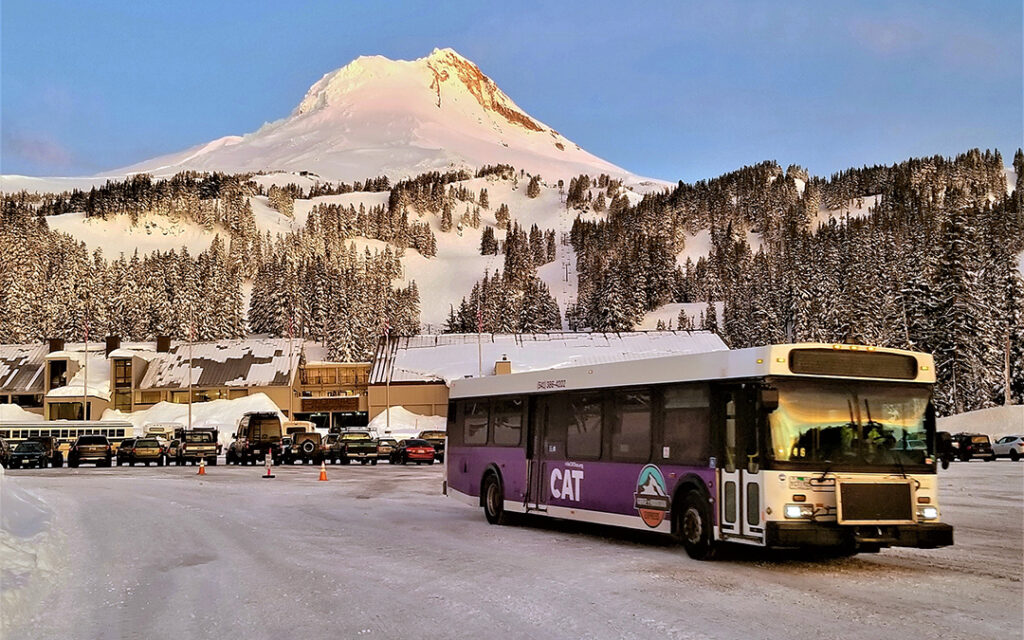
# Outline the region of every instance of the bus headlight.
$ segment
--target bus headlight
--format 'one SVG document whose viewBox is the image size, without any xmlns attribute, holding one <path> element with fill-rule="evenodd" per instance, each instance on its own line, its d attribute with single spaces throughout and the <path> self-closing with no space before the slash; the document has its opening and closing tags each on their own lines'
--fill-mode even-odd
<svg viewBox="0 0 1024 640">
<path fill-rule="evenodd" d="M 798 519 L 809 518 L 813 515 L 814 509 L 814 505 L 803 503 L 801 504 L 787 504 L 784 510 L 784 514 L 787 519 Z"/>
<path fill-rule="evenodd" d="M 933 520 L 939 517 L 938 510 L 935 506 L 925 505 L 919 505 L 917 508 L 917 516 L 919 520 Z"/>
</svg>

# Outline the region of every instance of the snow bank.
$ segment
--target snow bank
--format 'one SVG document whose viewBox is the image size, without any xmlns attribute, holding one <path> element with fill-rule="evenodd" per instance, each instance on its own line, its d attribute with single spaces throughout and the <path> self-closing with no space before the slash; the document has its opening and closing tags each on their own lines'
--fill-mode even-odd
<svg viewBox="0 0 1024 640">
<path fill-rule="evenodd" d="M 413 413 L 400 406 L 394 406 L 378 415 L 369 423 L 368 428 L 377 433 L 379 437 L 389 436 L 398 439 L 414 437 L 424 430 L 437 430 L 442 431 L 446 430 L 447 419 L 442 416 L 426 416 Z"/>
<path fill-rule="evenodd" d="M 25 410 L 20 406 L 13 404 L 0 404 L 0 424 L 7 422 L 40 422 L 44 420 L 43 416 Z"/>
<path fill-rule="evenodd" d="M 4 470 L 0 466 L 0 612 L 0 636 L 4 635 L 4 627 L 12 626 L 24 608 L 23 603 L 38 599 L 57 580 L 57 538 L 51 530 L 52 511 L 46 503 L 34 494 L 20 486 L 16 480 L 5 475 Z"/>
<path fill-rule="evenodd" d="M 973 432 L 989 435 L 993 440 L 1004 435 L 1024 434 L 1024 405 L 1009 405 L 989 408 L 937 419 L 937 429 L 952 433 L 963 432 Z"/>
<path fill-rule="evenodd" d="M 216 427 L 220 429 L 220 440 L 222 444 L 230 444 L 231 436 L 243 414 L 252 411 L 276 412 L 280 414 L 279 408 L 269 397 L 262 393 L 258 393 L 241 398 L 230 400 L 223 399 L 192 404 L 192 426 L 197 427 Z M 104 412 L 100 420 L 113 421 L 128 421 L 134 425 L 137 436 L 142 436 L 144 425 L 152 423 L 178 422 L 184 424 L 188 422 L 188 405 L 166 402 L 161 402 L 148 409 L 131 413 L 125 413 L 111 409 Z"/>
</svg>

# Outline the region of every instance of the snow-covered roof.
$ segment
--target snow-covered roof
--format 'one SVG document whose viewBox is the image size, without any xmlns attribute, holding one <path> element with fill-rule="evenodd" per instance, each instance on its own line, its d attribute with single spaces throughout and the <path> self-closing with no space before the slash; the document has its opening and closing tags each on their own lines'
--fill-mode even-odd
<svg viewBox="0 0 1024 640">
<path fill-rule="evenodd" d="M 495 362 L 505 357 L 510 361 L 512 373 L 658 357 L 673 354 L 688 354 L 729 349 L 719 336 L 711 332 L 662 331 L 656 332 L 602 333 L 483 334 L 478 345 L 478 334 L 443 334 L 394 338 L 379 345 L 369 384 L 385 384 L 389 374 L 391 383 L 445 382 L 469 376 L 493 376 Z"/>
<path fill-rule="evenodd" d="M 84 395 L 109 401 L 111 396 L 110 361 L 106 358 L 104 344 L 95 345 L 90 343 L 88 353 L 88 367 L 81 366 L 65 386 L 52 389 L 46 394 L 47 399 L 64 398 L 80 398 Z M 70 347 L 66 347 L 64 351 L 49 354 L 46 359 L 58 359 L 57 354 L 60 354 L 59 358 L 74 359 L 84 366 L 84 344 L 82 350 L 74 350 Z M 86 369 L 88 374 L 88 380 L 86 383 Z"/>
<path fill-rule="evenodd" d="M 259 338 L 257 339 L 223 340 L 215 342 L 194 343 L 190 349 L 187 343 L 177 344 L 166 353 L 157 353 L 151 360 L 139 388 L 144 389 L 187 388 L 189 384 L 189 367 L 190 355 L 192 360 L 191 382 L 194 387 L 238 387 L 283 386 L 290 384 L 291 376 L 298 364 L 302 348 L 302 340 L 295 339 L 290 353 L 288 338 Z"/>
<path fill-rule="evenodd" d="M 0 392 L 9 393 L 41 392 L 43 390 L 44 360 L 47 350 L 47 344 L 8 344 L 0 346 Z"/>
</svg>

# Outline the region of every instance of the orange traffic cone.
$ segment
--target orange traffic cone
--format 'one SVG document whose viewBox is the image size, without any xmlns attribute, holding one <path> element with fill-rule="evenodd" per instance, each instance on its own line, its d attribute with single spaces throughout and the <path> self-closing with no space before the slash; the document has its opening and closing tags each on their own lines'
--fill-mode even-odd
<svg viewBox="0 0 1024 640">
<path fill-rule="evenodd" d="M 205 460 L 204 458 L 200 460 L 200 462 L 199 467 L 197 475 L 206 475 L 205 464 Z"/>
<path fill-rule="evenodd" d="M 272 461 L 271 454 L 268 449 L 265 459 L 265 475 L 261 476 L 263 478 L 275 478 L 275 476 L 271 471 L 272 465 Z"/>
<path fill-rule="evenodd" d="M 325 464 L 326 463 L 322 462 L 318 481 L 327 481 L 328 479 L 327 477 Z"/>
</svg>

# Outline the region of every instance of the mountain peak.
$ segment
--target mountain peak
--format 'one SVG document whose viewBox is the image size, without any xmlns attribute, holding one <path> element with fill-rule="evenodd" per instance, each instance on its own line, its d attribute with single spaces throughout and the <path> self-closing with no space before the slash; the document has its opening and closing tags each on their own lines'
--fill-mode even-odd
<svg viewBox="0 0 1024 640">
<path fill-rule="evenodd" d="M 217 144 L 202 146 L 128 167 L 131 172 L 158 170 L 165 173 L 183 169 L 233 171 L 306 170 L 334 179 L 353 180 L 376 174 L 399 178 L 434 170 L 475 169 L 486 164 L 506 164 L 551 178 L 564 178 L 581 173 L 634 177 L 628 172 L 592 155 L 524 111 L 474 63 L 451 48 L 436 48 L 427 56 L 413 60 L 393 60 L 383 56 L 361 56 L 316 80 L 289 116 L 267 124 L 255 132 Z"/>
</svg>

